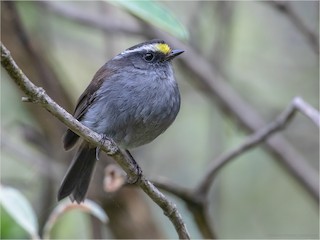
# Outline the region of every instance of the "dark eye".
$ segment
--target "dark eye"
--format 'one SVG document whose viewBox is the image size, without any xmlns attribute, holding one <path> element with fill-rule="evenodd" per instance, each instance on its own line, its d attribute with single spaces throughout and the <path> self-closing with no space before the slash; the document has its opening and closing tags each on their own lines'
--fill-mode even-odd
<svg viewBox="0 0 320 240">
<path fill-rule="evenodd" d="M 153 61 L 155 57 L 153 53 L 147 53 L 144 55 L 144 59 L 148 62 L 149 62 Z"/>
</svg>

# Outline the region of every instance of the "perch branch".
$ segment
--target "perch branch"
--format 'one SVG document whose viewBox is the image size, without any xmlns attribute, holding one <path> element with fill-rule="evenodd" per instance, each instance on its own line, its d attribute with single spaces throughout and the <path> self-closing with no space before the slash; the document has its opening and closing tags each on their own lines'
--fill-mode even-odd
<svg viewBox="0 0 320 240">
<path fill-rule="evenodd" d="M 34 85 L 25 75 L 15 62 L 6 48 L 1 41 L 1 64 L 8 74 L 33 103 L 36 103 L 40 105 L 61 121 L 73 131 L 85 140 L 97 146 L 101 146 L 101 149 L 114 159 L 124 170 L 130 179 L 138 179 L 138 173 L 136 167 L 132 165 L 130 159 L 127 159 L 125 155 L 121 152 L 117 145 L 111 140 L 102 140 L 102 136 L 90 130 L 75 119 L 66 111 L 57 104 L 47 95 L 43 89 Z M 171 202 L 151 183 L 144 177 L 142 176 L 137 183 L 152 200 L 161 207 L 164 213 L 172 222 L 178 234 L 180 239 L 190 239 L 189 234 L 176 206 Z"/>
</svg>

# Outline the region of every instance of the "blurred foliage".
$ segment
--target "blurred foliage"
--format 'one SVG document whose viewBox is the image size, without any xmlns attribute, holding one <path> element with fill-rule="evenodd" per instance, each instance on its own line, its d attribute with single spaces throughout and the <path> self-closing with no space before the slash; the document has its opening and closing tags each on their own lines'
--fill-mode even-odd
<svg viewBox="0 0 320 240">
<path fill-rule="evenodd" d="M 188 40 L 188 32 L 185 28 L 176 18 L 171 12 L 169 8 L 162 7 L 160 3 L 152 0 L 146 1 L 133 1 L 119 0 L 117 1 L 107 1 L 107 2 L 115 5 L 121 7 L 141 19 L 149 23 L 153 24 L 161 29 L 170 33 L 174 36 L 182 40 Z"/>
<path fill-rule="evenodd" d="M 88 213 L 100 220 L 103 224 L 107 224 L 108 218 L 102 208 L 94 202 L 88 199 L 81 205 L 71 203 L 70 200 L 62 200 L 54 209 L 50 210 L 50 216 L 46 220 L 44 228 L 41 231 L 43 234 L 42 238 L 46 239 L 79 238 L 87 237 L 85 238 L 90 238 L 93 234 L 86 228 L 90 222 L 87 215 L 82 214 L 84 213 Z M 18 190 L 9 187 L 1 186 L 1 196 L 0 200 L 1 214 L 1 239 L 27 239 L 27 232 L 30 239 L 40 239 L 38 235 L 40 231 L 38 224 L 38 220 L 29 202 Z M 77 222 L 73 220 L 77 218 Z"/>
<path fill-rule="evenodd" d="M 1 239 L 27 239 L 28 237 L 28 233 L 18 224 L 17 224 L 16 220 L 11 217 L 10 214 L 9 215 L 1 205 L 1 210 L 0 208 L 1 214 L 1 228 L 0 226 L 1 232 Z"/>
<path fill-rule="evenodd" d="M 20 192 L 12 188 L 8 187 L 1 186 L 1 196 L 0 201 L 1 205 L 5 210 L 17 223 L 19 225 L 28 233 L 31 238 L 38 238 L 38 234 L 39 230 L 37 219 L 35 213 L 26 199 Z"/>
<path fill-rule="evenodd" d="M 189 43 L 211 62 L 218 64 L 231 85 L 263 116 L 266 121 L 270 121 L 285 108 L 294 96 L 299 95 L 315 107 L 319 109 L 319 56 L 313 52 L 301 34 L 286 17 L 264 2 L 238 2 L 166 1 L 160 3 L 164 9 L 168 9 L 190 32 Z M 211 190 L 209 211 L 212 218 L 212 223 L 220 238 L 318 238 L 319 228 L 319 215 L 318 206 L 302 187 L 264 150 L 260 147 L 241 156 L 220 171 Z M 203 93 L 194 89 L 188 71 L 176 63 L 175 69 L 182 96 L 181 110 L 175 122 L 169 130 L 153 142 L 133 151 L 147 177 L 154 178 L 164 176 L 184 187 L 194 187 L 207 169 L 208 163 L 222 153 L 240 144 L 247 134 L 221 111 L 216 103 L 209 101 Z M 62 84 L 75 101 L 97 70 L 105 61 L 124 49 L 144 40 L 143 36 L 130 36 L 123 33 L 113 34 L 106 34 L 95 28 L 84 26 L 46 11 L 35 2 L 18 2 L 19 12 L 23 23 L 36 46 L 43 51 L 62 80 Z M 41 197 L 39 188 L 44 178 L 35 165 L 30 166 L 14 152 L 2 147 L 1 152 L 2 157 L 1 182 L 18 188 L 30 201 L 38 214 L 43 211 L 51 212 L 54 206 L 50 209 L 37 209 L 37 203 Z M 34 126 L 33 118 L 20 101 L 20 94 L 5 73 L 1 72 L 1 130 L 17 141 L 22 148 L 36 156 L 29 143 L 23 140 L 19 123 L 24 122 Z M 319 130 L 304 117 L 298 116 L 283 132 L 286 137 L 315 169 L 319 169 Z M 87 216 L 78 212 L 71 212 L 59 219 L 53 230 L 53 238 L 90 238 L 91 227 Z M 61 5 L 81 10 L 85 13 L 102 16 L 105 12 L 115 20 L 125 24 L 135 19 L 127 13 L 112 5 L 101 2 L 55 2 Z M 318 36 L 319 24 L 318 2 L 290 2 L 294 9 L 310 29 Z M 25 232 L 12 223 L 6 212 L 1 213 L 1 236 L 13 238 L 25 238 Z M 176 234 L 171 224 L 154 203 L 148 200 L 151 209 L 157 222 L 167 237 L 175 238 Z M 193 238 L 201 238 L 189 211 L 181 200 L 168 195 L 178 206 Z M 141 18 L 145 21 L 157 21 L 148 15 Z M 138 2 L 141 7 L 154 3 Z M 109 230 L 105 230 L 105 236 L 112 236 Z M 57 173 L 57 179 L 63 175 L 64 171 Z M 55 180 L 56 188 L 60 181 Z"/>
</svg>

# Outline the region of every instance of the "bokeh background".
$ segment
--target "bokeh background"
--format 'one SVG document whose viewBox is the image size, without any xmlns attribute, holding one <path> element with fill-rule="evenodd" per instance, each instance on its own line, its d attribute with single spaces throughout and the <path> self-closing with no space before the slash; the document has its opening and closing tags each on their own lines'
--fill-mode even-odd
<svg viewBox="0 0 320 240">
<path fill-rule="evenodd" d="M 150 8 L 151 15 L 144 17 L 131 10 L 128 2 L 117 3 L 104 1 L 72 2 L 1 2 L 1 40 L 11 52 L 14 59 L 30 79 L 36 84 L 43 87 L 51 97 L 71 113 L 77 99 L 88 84 L 94 74 L 106 61 L 125 49 L 142 41 L 163 36 L 168 36 L 168 42 L 176 48 L 182 47 L 170 41 L 172 36 L 191 48 L 213 69 L 212 80 L 219 75 L 266 123 L 273 121 L 289 104 L 295 96 L 300 96 L 313 107 L 319 108 L 319 3 L 315 1 L 298 1 L 286 2 L 285 9 L 273 2 L 183 1 L 151 2 L 159 8 Z M 207 198 L 209 223 L 218 238 L 319 238 L 319 203 L 264 145 L 264 143 L 235 159 L 218 172 Z M 229 112 L 202 87 L 192 69 L 178 59 L 174 64 L 182 99 L 181 111 L 173 125 L 153 142 L 132 151 L 147 177 L 155 180 L 163 177 L 184 188 L 190 189 L 195 188 L 207 170 L 209 163 L 222 154 L 238 146 L 251 133 L 233 114 Z M 22 93 L 1 68 L 1 184 L 18 189 L 27 199 L 36 213 L 41 231 L 50 213 L 57 204 L 55 194 L 73 154 L 63 150 L 61 140 L 65 127 L 56 119 L 40 107 L 34 104 L 21 102 Z M 88 196 L 105 210 L 110 219 L 108 224 L 102 224 L 93 217 L 78 210 L 70 211 L 58 219 L 51 233 L 51 238 L 71 238 L 78 239 L 101 238 L 177 238 L 176 232 L 159 207 L 140 190 L 132 187 L 125 187 L 113 194 L 104 192 L 102 185 L 104 167 L 110 160 L 100 161 Z M 319 129 L 308 119 L 299 113 L 281 133 L 315 174 L 317 183 L 319 175 Z M 1 238 L 29 238 L 28 234 L 2 207 L 1 220 Z M 186 204 L 176 196 L 164 192 L 178 207 L 193 238 L 203 238 Z M 180 22 L 182 26 L 160 26 L 155 17 L 159 9 Z M 184 57 L 192 59 L 193 55 L 185 51 Z M 288 14 L 288 8 L 295 17 Z"/>
</svg>

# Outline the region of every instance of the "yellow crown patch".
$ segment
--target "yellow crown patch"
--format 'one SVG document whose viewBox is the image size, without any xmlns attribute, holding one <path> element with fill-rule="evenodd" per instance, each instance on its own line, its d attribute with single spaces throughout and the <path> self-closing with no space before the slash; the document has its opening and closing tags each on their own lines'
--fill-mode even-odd
<svg viewBox="0 0 320 240">
<path fill-rule="evenodd" d="M 160 44 L 156 44 L 156 48 L 160 51 L 165 54 L 167 54 L 171 52 L 171 49 L 167 44 L 163 43 L 158 43 Z"/>
</svg>

